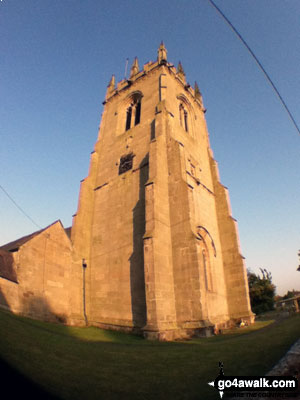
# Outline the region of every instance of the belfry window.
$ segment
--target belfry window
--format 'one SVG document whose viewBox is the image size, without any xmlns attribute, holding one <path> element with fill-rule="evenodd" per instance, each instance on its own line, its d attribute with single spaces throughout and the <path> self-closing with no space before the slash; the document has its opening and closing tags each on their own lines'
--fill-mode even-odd
<svg viewBox="0 0 300 400">
<path fill-rule="evenodd" d="M 183 104 L 181 103 L 179 106 L 179 110 L 180 122 L 181 126 L 185 129 L 186 132 L 188 132 L 188 113 L 185 108 Z"/>
<path fill-rule="evenodd" d="M 133 153 L 131 153 L 126 155 L 122 157 L 121 157 L 119 165 L 119 175 L 120 175 L 126 172 L 131 169 L 132 169 L 133 163 L 133 157 L 134 157 Z"/>
<path fill-rule="evenodd" d="M 132 101 L 127 109 L 126 114 L 126 125 L 125 127 L 126 131 L 139 124 L 141 119 L 141 95 L 137 94 L 138 95 L 133 96 Z"/>
<path fill-rule="evenodd" d="M 188 131 L 188 115 L 186 110 L 184 110 L 184 127 L 186 131 L 187 133 Z"/>
<path fill-rule="evenodd" d="M 135 125 L 139 124 L 140 123 L 141 109 L 141 101 L 140 98 L 136 105 L 135 116 Z"/>
<path fill-rule="evenodd" d="M 129 130 L 131 126 L 132 110 L 132 106 L 131 106 L 127 109 L 126 122 L 126 130 Z"/>
</svg>

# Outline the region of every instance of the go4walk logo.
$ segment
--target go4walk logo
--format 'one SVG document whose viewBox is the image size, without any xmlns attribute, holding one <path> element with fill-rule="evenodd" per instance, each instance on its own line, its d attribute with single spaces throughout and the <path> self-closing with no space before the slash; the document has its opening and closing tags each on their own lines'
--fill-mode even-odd
<svg viewBox="0 0 300 400">
<path fill-rule="evenodd" d="M 298 381 L 296 377 L 290 376 L 270 376 L 266 377 L 256 376 L 224 376 L 223 363 L 219 361 L 219 374 L 215 380 L 208 383 L 211 386 L 218 390 L 221 400 L 223 397 L 225 392 L 231 392 L 229 395 L 233 397 L 233 392 L 238 392 L 240 397 L 244 397 L 243 392 L 247 392 L 247 397 L 264 397 L 261 392 L 273 392 L 268 394 L 269 397 L 281 397 L 284 392 L 288 395 L 284 397 L 294 397 L 293 392 L 295 395 L 298 387 Z M 249 392 L 256 392 L 256 396 L 254 393 L 250 395 Z M 279 395 L 275 396 L 277 392 Z"/>
</svg>

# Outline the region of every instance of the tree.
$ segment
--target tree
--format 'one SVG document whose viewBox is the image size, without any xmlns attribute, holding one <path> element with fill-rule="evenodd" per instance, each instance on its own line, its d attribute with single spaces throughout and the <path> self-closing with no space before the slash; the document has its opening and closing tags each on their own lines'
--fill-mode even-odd
<svg viewBox="0 0 300 400">
<path fill-rule="evenodd" d="M 292 291 L 288 290 L 286 294 L 281 298 L 284 299 L 289 299 L 294 297 L 300 294 L 300 292 L 299 291 L 295 291 L 294 288 Z"/>
<path fill-rule="evenodd" d="M 248 277 L 249 291 L 252 310 L 254 313 L 258 314 L 274 309 L 274 300 L 276 288 L 272 281 L 272 274 L 265 269 L 260 268 L 262 278 L 259 274 L 257 275 L 249 270 L 247 271 Z"/>
</svg>

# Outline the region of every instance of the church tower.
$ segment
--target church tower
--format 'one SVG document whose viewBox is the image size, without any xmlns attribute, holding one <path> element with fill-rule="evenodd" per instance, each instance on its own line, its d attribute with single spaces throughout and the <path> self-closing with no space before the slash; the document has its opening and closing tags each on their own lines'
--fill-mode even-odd
<svg viewBox="0 0 300 400">
<path fill-rule="evenodd" d="M 74 319 L 85 319 L 89 324 L 112 329 L 118 329 L 143 333 L 145 337 L 167 340 L 199 334 L 206 334 L 214 327 L 220 328 L 243 319 L 252 322 L 253 316 L 250 307 L 246 271 L 240 251 L 236 222 L 231 215 L 227 189 L 219 181 L 218 168 L 211 149 L 204 115 L 205 110 L 198 84 L 192 88 L 187 82 L 181 62 L 177 68 L 167 61 L 167 50 L 161 42 L 156 61 L 147 63 L 141 70 L 137 58 L 133 62 L 129 77 L 116 84 L 114 75 L 107 88 L 98 139 L 91 157 L 89 175 L 81 183 L 78 210 L 73 219 L 72 240 L 74 247 L 74 291 L 73 295 Z"/>
</svg>

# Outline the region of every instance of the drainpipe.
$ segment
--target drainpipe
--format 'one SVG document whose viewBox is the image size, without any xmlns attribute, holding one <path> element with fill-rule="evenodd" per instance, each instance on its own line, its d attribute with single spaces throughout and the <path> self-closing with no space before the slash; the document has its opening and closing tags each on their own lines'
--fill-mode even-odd
<svg viewBox="0 0 300 400">
<path fill-rule="evenodd" d="M 83 312 L 86 326 L 88 326 L 88 321 L 86 313 L 86 284 L 85 271 L 87 267 L 87 265 L 85 260 L 83 257 L 82 261 L 83 275 Z"/>
</svg>

